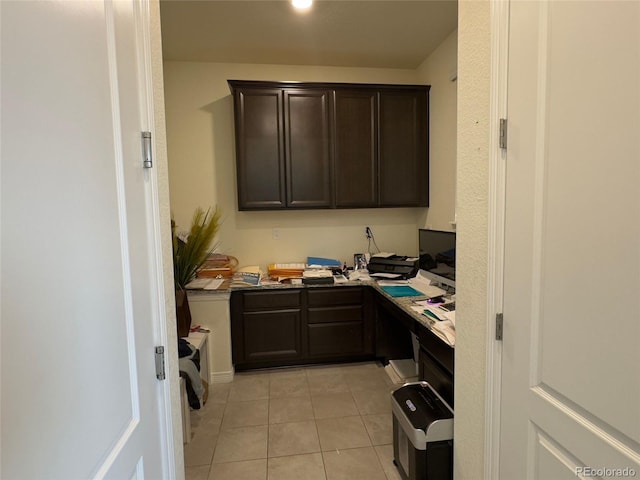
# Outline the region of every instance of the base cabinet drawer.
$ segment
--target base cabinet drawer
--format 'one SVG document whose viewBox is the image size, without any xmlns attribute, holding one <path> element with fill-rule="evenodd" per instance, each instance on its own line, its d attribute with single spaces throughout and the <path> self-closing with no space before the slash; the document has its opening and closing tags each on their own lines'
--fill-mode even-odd
<svg viewBox="0 0 640 480">
<path fill-rule="evenodd" d="M 310 357 L 334 357 L 339 358 L 351 355 L 361 355 L 369 353 L 366 347 L 366 335 L 362 321 L 361 322 L 349 323 L 329 324 L 327 323 L 317 324 L 308 325 L 308 352 Z"/>
<path fill-rule="evenodd" d="M 334 306 L 347 305 L 363 305 L 365 292 L 362 287 L 342 287 L 338 288 L 319 288 L 308 290 L 308 303 L 310 307 Z"/>
<path fill-rule="evenodd" d="M 242 307 L 244 311 L 259 311 L 286 308 L 301 308 L 303 291 L 299 290 L 286 290 L 284 291 L 268 291 L 246 292 L 242 293 Z"/>
<path fill-rule="evenodd" d="M 308 310 L 307 324 L 327 323 L 335 323 L 346 322 L 350 323 L 357 322 L 362 322 L 364 319 L 364 309 L 361 304 L 355 305 L 335 307 L 310 307 Z"/>
</svg>

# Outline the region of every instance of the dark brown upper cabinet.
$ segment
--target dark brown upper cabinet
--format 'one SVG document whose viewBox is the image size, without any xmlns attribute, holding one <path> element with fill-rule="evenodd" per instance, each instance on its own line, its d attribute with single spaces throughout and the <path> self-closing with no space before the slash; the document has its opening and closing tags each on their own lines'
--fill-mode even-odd
<svg viewBox="0 0 640 480">
<path fill-rule="evenodd" d="M 378 135 L 379 154 L 378 159 L 379 205 L 383 207 L 428 206 L 428 187 L 429 183 L 427 126 L 428 122 L 428 90 L 390 90 L 379 91 L 378 116 L 379 120 Z"/>
<path fill-rule="evenodd" d="M 286 182 L 286 206 L 292 208 L 331 208 L 333 204 L 331 183 L 332 179 L 332 152 L 330 136 L 330 123 L 331 91 L 322 89 L 284 89 L 285 148 Z"/>
<path fill-rule="evenodd" d="M 429 86 L 245 81 L 229 80 L 234 99 L 237 168 L 238 206 L 240 210 L 295 208 L 356 208 L 429 206 L 428 134 Z"/>
<path fill-rule="evenodd" d="M 286 207 L 285 187 L 283 90 L 279 88 L 243 88 L 235 91 L 234 101 L 235 105 L 235 125 L 238 203 L 239 209 L 277 209 Z"/>
<path fill-rule="evenodd" d="M 377 94 L 375 90 L 354 89 L 335 90 L 334 98 L 335 180 L 335 191 L 336 207 L 377 207 L 378 189 L 377 126 Z"/>
</svg>

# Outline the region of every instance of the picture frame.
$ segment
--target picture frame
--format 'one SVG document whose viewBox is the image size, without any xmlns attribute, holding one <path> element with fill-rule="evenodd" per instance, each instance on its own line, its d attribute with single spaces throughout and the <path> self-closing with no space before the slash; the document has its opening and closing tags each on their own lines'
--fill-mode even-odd
<svg viewBox="0 0 640 480">
<path fill-rule="evenodd" d="M 354 270 L 362 270 L 367 269 L 367 259 L 365 254 L 361 253 L 358 253 L 354 254 Z"/>
</svg>

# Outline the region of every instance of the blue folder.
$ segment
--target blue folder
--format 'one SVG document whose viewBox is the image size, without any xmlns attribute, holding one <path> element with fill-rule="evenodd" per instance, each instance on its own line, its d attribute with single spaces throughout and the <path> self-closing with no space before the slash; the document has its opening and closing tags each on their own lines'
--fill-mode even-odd
<svg viewBox="0 0 640 480">
<path fill-rule="evenodd" d="M 421 296 L 425 296 L 423 293 L 407 285 L 394 285 L 392 286 L 381 286 L 380 288 L 386 292 L 393 297 Z"/>
<path fill-rule="evenodd" d="M 338 260 L 326 258 L 316 257 L 307 257 L 307 265 L 333 266 L 340 267 L 342 266 L 342 263 Z"/>
</svg>

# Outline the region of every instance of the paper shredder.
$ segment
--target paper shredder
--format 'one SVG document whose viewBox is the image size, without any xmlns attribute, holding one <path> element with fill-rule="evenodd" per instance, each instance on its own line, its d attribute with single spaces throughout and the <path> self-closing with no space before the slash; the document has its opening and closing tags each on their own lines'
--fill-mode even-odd
<svg viewBox="0 0 640 480">
<path fill-rule="evenodd" d="M 393 435 L 394 462 L 403 480 L 449 480 L 453 478 L 453 410 L 427 382 L 407 383 L 392 393 Z"/>
</svg>

